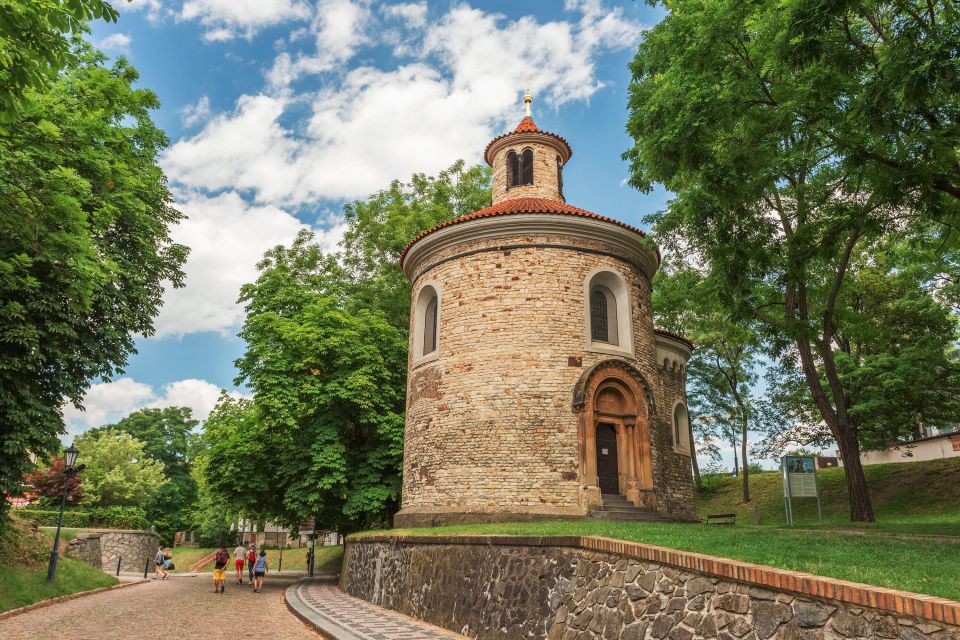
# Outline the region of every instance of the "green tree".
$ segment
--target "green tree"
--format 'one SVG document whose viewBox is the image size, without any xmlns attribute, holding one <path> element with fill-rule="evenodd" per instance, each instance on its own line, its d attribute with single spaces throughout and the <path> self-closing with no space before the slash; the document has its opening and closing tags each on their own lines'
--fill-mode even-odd
<svg viewBox="0 0 960 640">
<path fill-rule="evenodd" d="M 781 353 L 793 350 L 820 418 L 836 440 L 844 465 L 853 521 L 875 520 L 858 453 L 866 407 L 854 405 L 850 384 L 854 377 L 840 335 L 853 327 L 842 298 L 856 255 L 873 255 L 892 236 L 931 247 L 953 242 L 945 229 L 956 225 L 960 203 L 947 184 L 950 166 L 956 167 L 957 77 L 952 49 L 957 37 L 955 9 L 947 3 L 931 3 L 943 23 L 925 36 L 930 47 L 943 49 L 926 66 L 916 57 L 917 67 L 890 73 L 878 60 L 910 47 L 912 15 L 897 12 L 927 4 L 899 2 L 742 3 L 731 0 L 674 0 L 666 5 L 671 13 L 647 34 L 632 65 L 629 130 L 636 144 L 625 155 L 631 161 L 632 185 L 646 191 L 659 182 L 676 194 L 668 210 L 650 217 L 661 244 L 691 253 L 708 266 L 734 319 L 756 322 L 764 338 Z M 904 168 L 899 185 L 883 161 L 863 152 L 868 149 L 896 152 Z M 905 130 L 893 121 L 871 130 L 873 100 L 884 114 L 900 108 Z M 909 97 L 918 77 L 929 71 L 936 86 L 918 102 Z M 866 76 L 872 75 L 891 90 L 882 93 Z M 858 41 L 874 51 L 861 58 Z M 954 125 L 934 127 L 927 118 Z M 920 135 L 916 126 L 937 131 Z M 821 20 L 826 14 L 846 16 Z"/>
<path fill-rule="evenodd" d="M 86 433 L 77 438 L 76 446 L 82 453 L 82 462 L 86 468 L 80 473 L 85 493 L 84 502 L 94 506 L 144 506 L 153 493 L 166 482 L 163 463 L 155 461 L 144 453 L 144 443 L 123 432 L 111 429 Z"/>
<path fill-rule="evenodd" d="M 0 126 L 16 119 L 30 91 L 44 91 L 48 89 L 60 71 L 77 63 L 77 54 L 71 39 L 89 32 L 88 22 L 94 19 L 115 22 L 119 14 L 105 0 L 0 0 Z"/>
<path fill-rule="evenodd" d="M 697 269 L 683 264 L 675 266 L 666 261 L 655 276 L 653 290 L 653 304 L 658 325 L 681 333 L 694 342 L 696 348 L 688 363 L 688 394 L 691 416 L 691 443 L 695 438 L 702 442 L 717 439 L 732 443 L 735 449 L 734 462 L 742 481 L 742 496 L 745 503 L 750 501 L 748 446 L 748 432 L 754 424 L 754 400 L 751 394 L 752 388 L 757 379 L 757 362 L 760 355 L 760 341 L 752 325 L 732 321 L 719 296 L 719 289 Z M 738 466 L 736 449 L 739 442 L 740 461 Z M 699 487 L 699 469 L 695 467 L 696 481 Z M 695 465 L 696 451 L 692 451 Z M 716 455 L 715 446 L 710 451 Z"/>
<path fill-rule="evenodd" d="M 199 423 L 192 416 L 191 410 L 187 407 L 143 408 L 113 424 L 90 431 L 113 430 L 126 433 L 144 443 L 144 451 L 146 455 L 164 465 L 164 471 L 168 481 L 161 485 L 145 505 L 147 518 L 155 527 L 162 539 L 172 541 L 173 534 L 187 526 L 185 512 L 190 509 L 197 499 L 197 484 L 191 472 L 191 465 L 198 435 L 195 431 Z"/>
<path fill-rule="evenodd" d="M 9 129 L 0 132 L 0 496 L 15 491 L 23 472 L 31 468 L 29 454 L 43 456 L 58 450 L 63 425 L 60 408 L 65 400 L 78 406 L 92 378 L 108 378 L 120 371 L 134 347 L 135 334 L 151 335 L 166 282 L 180 287 L 187 249 L 170 241 L 169 228 L 183 217 L 170 206 L 171 197 L 156 158 L 168 139 L 151 121 L 149 111 L 159 105 L 154 93 L 133 87 L 138 73 L 122 59 L 107 68 L 104 55 L 78 44 L 76 62 L 67 66 L 46 93 L 27 88 Z M 0 499 L 0 511 L 5 510 L 7 501 Z"/>
</svg>

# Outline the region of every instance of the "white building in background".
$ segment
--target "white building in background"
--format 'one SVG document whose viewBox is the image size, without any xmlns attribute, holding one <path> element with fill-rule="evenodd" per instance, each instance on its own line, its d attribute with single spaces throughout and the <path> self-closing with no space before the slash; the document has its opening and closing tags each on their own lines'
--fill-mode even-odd
<svg viewBox="0 0 960 640">
<path fill-rule="evenodd" d="M 944 458 L 960 457 L 960 430 L 941 432 L 934 428 L 925 428 L 923 437 L 907 441 L 899 442 L 881 450 L 862 451 L 860 456 L 862 465 L 926 461 Z"/>
</svg>

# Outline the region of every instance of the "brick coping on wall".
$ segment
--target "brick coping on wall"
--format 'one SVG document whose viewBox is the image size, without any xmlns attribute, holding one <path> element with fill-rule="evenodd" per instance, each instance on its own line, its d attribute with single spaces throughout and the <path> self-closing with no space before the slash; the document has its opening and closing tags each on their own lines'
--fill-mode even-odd
<svg viewBox="0 0 960 640">
<path fill-rule="evenodd" d="M 952 625 L 960 625 L 960 602 L 941 598 L 743 562 L 696 553 L 596 536 L 567 536 L 443 535 L 387 535 L 348 536 L 346 544 L 381 543 L 486 545 L 491 546 L 565 547 L 611 554 L 668 565 L 742 583 L 816 598 L 827 599 L 904 615 L 910 615 Z"/>
</svg>

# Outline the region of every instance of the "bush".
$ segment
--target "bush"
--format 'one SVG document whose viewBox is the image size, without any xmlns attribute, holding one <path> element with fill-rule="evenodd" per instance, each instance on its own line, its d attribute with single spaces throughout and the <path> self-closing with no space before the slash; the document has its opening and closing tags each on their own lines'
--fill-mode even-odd
<svg viewBox="0 0 960 640">
<path fill-rule="evenodd" d="M 149 529 L 149 524 L 142 509 L 135 507 L 104 507 L 84 511 L 70 510 L 64 511 L 62 526 L 69 528 L 97 528 L 124 529 Z M 17 509 L 15 513 L 20 518 L 35 523 L 39 526 L 57 526 L 59 510 Z"/>
</svg>

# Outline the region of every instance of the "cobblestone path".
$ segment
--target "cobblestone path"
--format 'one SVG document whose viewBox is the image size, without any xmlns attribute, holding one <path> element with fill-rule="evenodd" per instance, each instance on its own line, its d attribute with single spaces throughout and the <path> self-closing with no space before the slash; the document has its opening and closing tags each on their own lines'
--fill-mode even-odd
<svg viewBox="0 0 960 640">
<path fill-rule="evenodd" d="M 0 622 L 0 638 L 7 640 L 70 638 L 74 640 L 159 640 L 196 638 L 204 640 L 255 638 L 269 638 L 273 640 L 318 640 L 319 636 L 287 610 L 283 599 L 284 591 L 297 580 L 297 576 L 267 576 L 262 593 L 253 593 L 251 587 L 228 581 L 224 594 L 214 594 L 210 574 L 202 574 L 197 577 L 176 577 L 79 598 L 26 613 Z"/>
<path fill-rule="evenodd" d="M 339 590 L 335 585 L 318 583 L 307 583 L 297 587 L 297 597 L 317 615 L 332 621 L 363 640 L 469 640 L 465 637 L 390 610 L 385 609 L 346 594 Z"/>
</svg>

